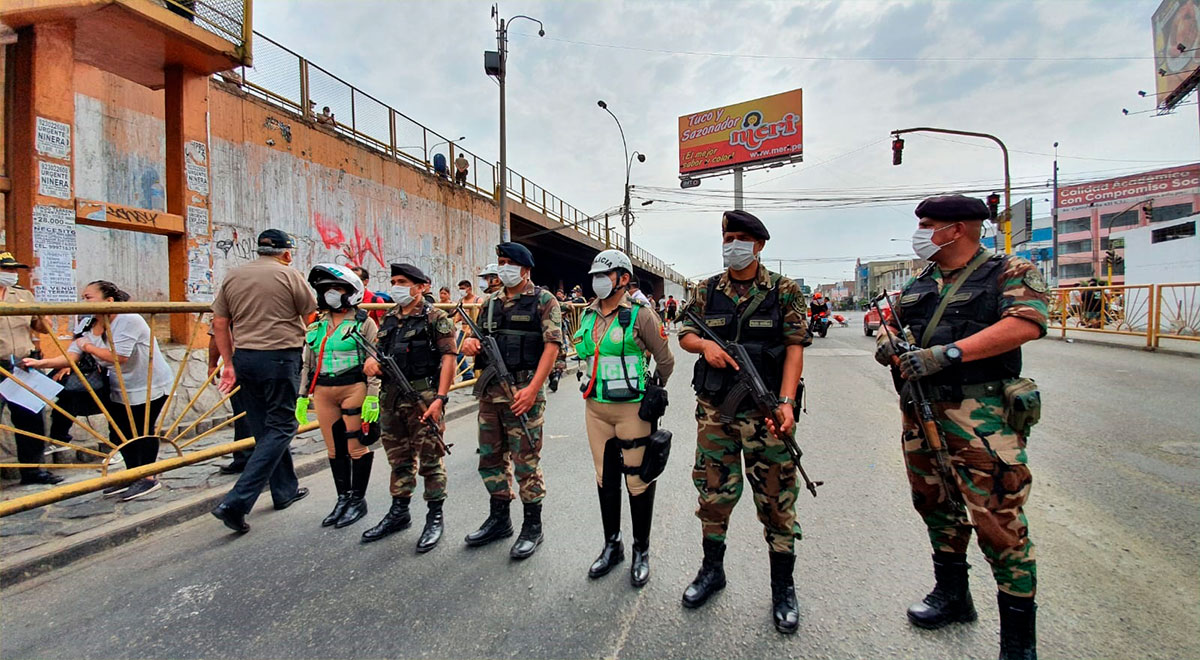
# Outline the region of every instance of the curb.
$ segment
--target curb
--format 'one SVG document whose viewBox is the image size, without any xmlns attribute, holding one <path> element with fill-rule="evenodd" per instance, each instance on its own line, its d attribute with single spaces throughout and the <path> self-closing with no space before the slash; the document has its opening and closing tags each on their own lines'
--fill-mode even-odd
<svg viewBox="0 0 1200 660">
<path fill-rule="evenodd" d="M 1055 337 L 1046 337 L 1062 343 L 1076 343 L 1130 350 L 1137 350 L 1150 353 L 1191 358 L 1200 358 L 1200 353 L 1161 347 L 1149 348 L 1145 346 L 1103 341 L 1103 340 L 1070 336 L 1066 337 L 1057 336 Z"/>
<path fill-rule="evenodd" d="M 44 544 L 19 553 L 0 561 L 0 588 L 6 588 L 70 564 L 99 552 L 139 539 L 152 532 L 182 523 L 206 514 L 224 498 L 227 489 L 210 489 L 169 504 L 160 509 L 143 512 L 113 523 L 82 532 L 63 540 Z M 295 460 L 295 470 L 299 479 L 318 473 L 327 467 L 327 458 L 324 451 Z M 454 407 L 446 412 L 445 420 L 449 422 L 466 416 L 476 411 L 479 405 L 473 401 Z"/>
</svg>

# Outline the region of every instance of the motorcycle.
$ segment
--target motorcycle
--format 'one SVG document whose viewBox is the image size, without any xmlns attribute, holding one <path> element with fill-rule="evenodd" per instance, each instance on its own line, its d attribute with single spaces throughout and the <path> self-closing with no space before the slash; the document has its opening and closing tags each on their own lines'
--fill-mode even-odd
<svg viewBox="0 0 1200 660">
<path fill-rule="evenodd" d="M 827 333 L 833 322 L 828 311 L 823 311 L 816 315 L 811 322 L 813 332 L 823 338 L 827 337 Z"/>
</svg>

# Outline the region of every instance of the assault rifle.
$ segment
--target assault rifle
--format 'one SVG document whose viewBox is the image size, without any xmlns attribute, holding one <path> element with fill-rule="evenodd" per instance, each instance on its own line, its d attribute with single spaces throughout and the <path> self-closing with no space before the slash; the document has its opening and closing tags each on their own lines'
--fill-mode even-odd
<svg viewBox="0 0 1200 660">
<path fill-rule="evenodd" d="M 392 401 L 383 403 L 390 408 L 396 405 L 395 398 L 415 403 L 423 416 L 427 413 L 429 408 L 421 394 L 413 387 L 392 356 L 380 352 L 368 342 L 358 329 L 354 328 L 348 335 L 368 357 L 376 360 L 380 364 L 388 378 L 387 382 L 395 386 L 397 395 Z M 430 418 L 425 418 L 424 423 L 441 438 L 441 429 L 436 421 Z M 450 454 L 450 446 L 442 438 L 441 443 L 446 455 Z"/>
<path fill-rule="evenodd" d="M 517 385 L 516 377 L 508 368 L 504 361 L 497 342 L 494 337 L 489 334 L 484 334 L 474 319 L 465 309 L 462 302 L 458 302 L 455 312 L 468 326 L 474 338 L 480 341 L 482 350 L 488 361 L 488 366 L 477 377 L 475 392 L 482 392 L 490 385 L 493 380 L 498 380 L 504 395 L 511 400 L 515 400 Z M 536 444 L 527 426 L 528 414 L 520 414 L 517 418 L 525 435 L 531 446 Z"/>
<path fill-rule="evenodd" d="M 724 424 L 730 423 L 734 418 L 739 407 L 746 396 L 750 396 L 760 413 L 775 420 L 777 427 L 779 423 L 777 412 L 780 403 L 777 395 L 768 389 L 757 370 L 754 366 L 745 347 L 735 342 L 727 342 L 720 337 L 695 313 L 690 304 L 684 304 L 684 316 L 693 322 L 702 333 L 732 357 L 738 368 L 735 374 L 735 382 L 719 409 L 719 420 Z M 817 493 L 816 488 L 825 482 L 810 480 L 801 462 L 802 452 L 795 440 L 794 433 L 775 435 L 783 442 L 808 490 L 816 497 Z"/>
<path fill-rule="evenodd" d="M 963 504 L 957 485 L 943 434 L 934 414 L 932 404 L 926 396 L 919 380 L 906 381 L 912 404 L 918 418 L 918 427 L 927 445 L 934 453 L 936 467 L 940 475 L 944 491 L 950 500 Z M 904 339 L 893 335 L 879 302 L 886 299 L 898 326 L 900 322 L 897 311 L 886 291 L 871 302 L 880 316 L 880 326 L 891 346 L 893 354 L 893 366 L 899 368 L 899 355 L 919 348 Z"/>
</svg>

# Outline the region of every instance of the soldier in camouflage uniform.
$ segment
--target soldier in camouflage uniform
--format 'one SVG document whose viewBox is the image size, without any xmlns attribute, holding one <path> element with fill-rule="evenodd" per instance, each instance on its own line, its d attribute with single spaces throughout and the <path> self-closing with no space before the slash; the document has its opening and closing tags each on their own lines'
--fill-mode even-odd
<svg viewBox="0 0 1200 660">
<path fill-rule="evenodd" d="M 1035 623 L 1036 563 L 1023 508 L 1031 488 L 1031 475 L 1026 463 L 1026 438 L 1041 402 L 1031 380 L 1021 378 L 1021 344 L 1045 335 L 1048 315 L 1047 286 L 1037 268 L 1024 259 L 984 251 L 980 245 L 981 225 L 990 214 L 982 201 L 958 195 L 926 199 L 915 209 L 920 226 L 913 238 L 914 251 L 932 263 L 903 288 L 890 326 L 894 337 L 902 326 L 911 349 L 897 356 L 887 332 L 879 334 L 876 360 L 893 368 L 904 416 L 902 441 L 914 506 L 926 524 L 932 546 L 936 587 L 907 611 L 912 624 L 933 630 L 951 623 L 975 621 L 977 615 L 968 589 L 966 553 L 973 526 L 998 585 L 1002 660 L 1036 658 Z M 918 379 L 933 408 L 954 475 L 950 483 L 939 473 L 935 456 L 920 432 L 908 383 Z"/>
<path fill-rule="evenodd" d="M 455 329 L 448 315 L 424 299 L 431 280 L 413 264 L 392 264 L 390 294 L 396 304 L 384 317 L 378 337 L 378 352 L 391 356 L 428 408 L 423 414 L 417 401 L 399 399 L 399 388 L 388 380 L 379 363 L 373 357 L 367 360 L 363 370 L 370 374 L 384 374 L 381 418 L 381 441 L 392 469 L 390 481 L 391 507 L 380 523 L 363 533 L 362 542 L 372 542 L 409 527 L 411 521 L 409 507 L 418 471 L 424 479 L 424 497 L 428 506 L 425 526 L 416 545 L 417 553 L 429 552 L 440 540 L 444 528 L 443 505 L 446 497 L 447 475 L 443 460 L 447 448 L 443 439 L 444 425 L 441 420 L 456 371 Z M 430 421 L 437 425 L 437 431 L 429 426 Z"/>
<path fill-rule="evenodd" d="M 778 393 L 781 404 L 772 420 L 753 409 L 753 401 L 747 396 L 732 423 L 721 424 L 717 409 L 734 382 L 733 359 L 714 342 L 703 338 L 693 320 L 683 319 L 679 334 L 682 349 L 704 356 L 696 362 L 693 384 L 697 397 L 698 436 L 693 478 L 700 497 L 696 515 L 702 522 L 704 558 L 699 574 L 683 594 L 683 605 L 697 608 L 725 585 L 723 560 L 728 523 L 745 481 L 749 481 L 769 549 L 774 623 L 779 632 L 794 633 L 799 624 L 793 578 L 795 538 L 801 538 L 795 512 L 798 489 L 796 467 L 776 432 L 787 434 L 794 426 L 794 408 L 803 365 L 803 347 L 810 343 L 805 319 L 806 303 L 797 283 L 762 266 L 757 258 L 770 236 L 758 218 L 743 211 L 727 211 L 722 218 L 723 252 L 726 271 L 696 285 L 688 307 L 718 335 L 744 345 L 768 388 Z M 743 476 L 742 455 L 747 467 Z"/>
<path fill-rule="evenodd" d="M 511 482 L 514 471 L 524 512 L 522 529 L 509 554 L 515 559 L 524 559 L 532 555 L 543 540 L 541 516 L 545 488 L 543 475 L 539 464 L 542 444 L 542 428 L 546 397 L 543 388 L 563 343 L 561 309 L 553 294 L 529 281 L 534 262 L 532 255 L 523 245 L 510 242 L 497 245 L 499 275 L 504 289 L 484 297 L 477 322 L 482 332 L 495 338 L 506 365 L 517 381 L 513 398 L 508 397 L 496 379 L 478 338 L 466 338 L 462 349 L 465 354 L 476 358 L 480 458 L 478 471 L 490 496 L 490 514 L 480 528 L 465 538 L 468 546 L 481 546 L 512 535 L 510 503 L 514 497 Z M 518 419 L 526 414 L 527 436 Z"/>
</svg>

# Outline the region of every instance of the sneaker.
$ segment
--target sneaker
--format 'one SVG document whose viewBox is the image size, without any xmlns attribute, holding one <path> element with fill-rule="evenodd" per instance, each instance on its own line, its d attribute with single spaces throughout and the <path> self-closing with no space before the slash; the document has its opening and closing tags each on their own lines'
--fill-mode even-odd
<svg viewBox="0 0 1200 660">
<path fill-rule="evenodd" d="M 127 484 L 128 485 L 122 485 L 114 486 L 107 488 L 102 491 L 102 495 L 105 497 L 108 497 L 120 494 L 126 492 L 131 486 Z"/>
<path fill-rule="evenodd" d="M 151 479 L 142 479 L 132 484 L 122 498 L 122 501 L 130 501 L 137 498 L 160 489 L 161 485 L 157 480 Z"/>
</svg>

